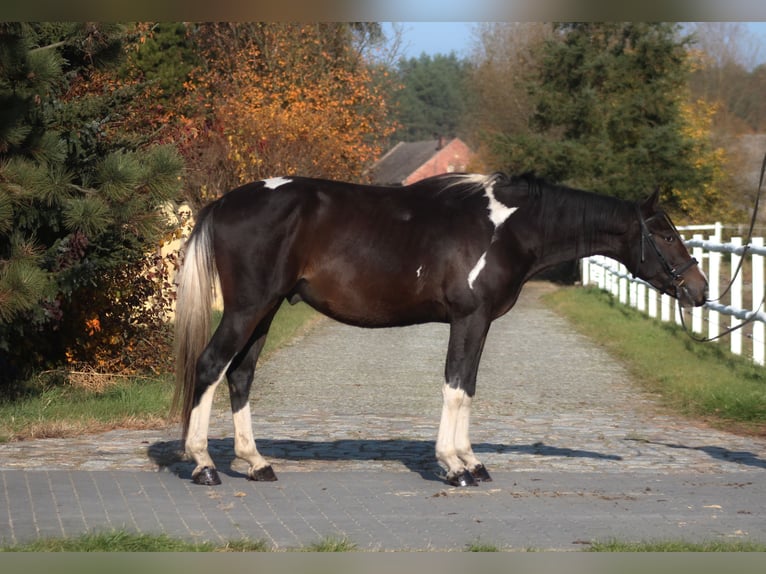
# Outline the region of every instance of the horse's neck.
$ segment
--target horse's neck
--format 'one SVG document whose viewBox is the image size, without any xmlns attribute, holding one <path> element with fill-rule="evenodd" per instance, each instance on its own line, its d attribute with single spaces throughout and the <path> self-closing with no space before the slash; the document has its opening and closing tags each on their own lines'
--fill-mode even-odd
<svg viewBox="0 0 766 574">
<path fill-rule="evenodd" d="M 606 255 L 629 265 L 628 258 L 629 248 L 628 243 L 630 223 L 633 219 L 635 207 L 632 203 L 594 195 L 592 204 L 574 206 L 570 213 L 540 213 L 540 222 L 541 236 L 538 262 L 539 268 L 545 268 L 561 263 L 594 255 Z"/>
</svg>

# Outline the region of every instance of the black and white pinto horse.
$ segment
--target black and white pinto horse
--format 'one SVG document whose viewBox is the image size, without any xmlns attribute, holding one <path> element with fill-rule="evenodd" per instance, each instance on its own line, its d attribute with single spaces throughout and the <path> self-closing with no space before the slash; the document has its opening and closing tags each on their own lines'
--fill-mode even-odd
<svg viewBox="0 0 766 574">
<path fill-rule="evenodd" d="M 512 309 L 525 282 L 540 271 L 559 263 L 599 253 L 623 262 L 632 273 L 688 306 L 705 303 L 708 281 L 689 254 L 667 215 L 657 207 L 658 192 L 641 204 L 546 183 L 531 176 L 511 177 L 499 173 L 490 175 L 451 174 L 429 178 L 405 187 L 378 187 L 298 177 L 274 178 L 239 186 L 202 209 L 185 249 L 185 261 L 179 274 L 176 319 L 177 341 L 177 382 L 174 403 L 181 412 L 186 451 L 197 463 L 191 477 L 199 485 L 221 483 L 206 444 L 214 391 L 225 376 L 228 380 L 235 433 L 235 454 L 249 463 L 249 479 L 265 481 L 277 480 L 273 469 L 255 447 L 248 399 L 256 364 L 274 315 L 283 301 L 304 301 L 321 313 L 347 324 L 372 328 L 443 322 L 450 325 L 443 392 L 443 407 L 435 450 L 438 462 L 446 468 L 447 483 L 463 486 L 492 479 L 473 451 L 469 439 L 469 420 L 480 357 L 491 322 Z M 209 339 L 212 295 L 217 274 L 225 309 L 219 327 Z"/>
</svg>

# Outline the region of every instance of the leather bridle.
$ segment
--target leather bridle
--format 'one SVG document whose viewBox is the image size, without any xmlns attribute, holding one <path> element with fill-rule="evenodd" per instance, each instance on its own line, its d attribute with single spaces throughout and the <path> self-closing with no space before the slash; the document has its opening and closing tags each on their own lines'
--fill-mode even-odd
<svg viewBox="0 0 766 574">
<path fill-rule="evenodd" d="M 641 263 L 645 263 L 645 245 L 648 243 L 657 256 L 664 271 L 668 277 L 668 281 L 660 287 L 660 291 L 672 296 L 677 296 L 680 289 L 686 291 L 684 273 L 694 266 L 698 265 L 698 261 L 694 257 L 677 267 L 673 266 L 667 259 L 661 251 L 654 240 L 653 233 L 648 229 L 647 221 L 660 217 L 664 218 L 671 229 L 675 231 L 675 228 L 665 213 L 661 212 L 655 214 L 646 219 L 643 216 L 639 205 L 637 205 L 637 212 L 641 230 Z"/>
</svg>

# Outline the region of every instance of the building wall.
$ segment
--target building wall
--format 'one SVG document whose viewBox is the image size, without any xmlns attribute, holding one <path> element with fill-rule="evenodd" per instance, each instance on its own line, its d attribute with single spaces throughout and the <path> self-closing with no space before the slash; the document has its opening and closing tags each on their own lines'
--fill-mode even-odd
<svg viewBox="0 0 766 574">
<path fill-rule="evenodd" d="M 467 145 L 459 139 L 455 138 L 450 141 L 428 161 L 407 177 L 402 184 L 407 185 L 428 177 L 445 173 L 460 172 L 466 171 L 469 161 L 471 153 Z"/>
</svg>

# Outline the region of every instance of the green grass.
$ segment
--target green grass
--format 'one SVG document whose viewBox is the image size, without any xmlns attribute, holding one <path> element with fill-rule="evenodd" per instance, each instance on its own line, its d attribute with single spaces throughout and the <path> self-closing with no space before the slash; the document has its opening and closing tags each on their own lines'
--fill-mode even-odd
<svg viewBox="0 0 766 574">
<path fill-rule="evenodd" d="M 713 343 L 699 343 L 691 340 L 677 325 L 659 322 L 617 302 L 607 293 L 593 288 L 562 288 L 546 296 L 544 300 L 549 307 L 570 320 L 576 329 L 598 343 L 625 364 L 633 376 L 649 391 L 660 394 L 665 404 L 685 415 L 700 418 L 729 429 L 762 434 L 766 433 L 766 370 L 741 357 L 729 353 L 723 346 Z"/>
<path fill-rule="evenodd" d="M 271 552 L 275 550 L 264 541 L 243 539 L 219 544 L 208 542 L 192 542 L 164 535 L 130 533 L 123 531 L 88 533 L 72 538 L 56 538 L 42 539 L 28 543 L 0 547 L 0 552 Z M 746 541 L 714 541 L 695 543 L 674 540 L 670 541 L 626 542 L 613 540 L 604 542 L 595 542 L 583 551 L 607 553 L 630 552 L 766 552 L 766 544 Z M 281 549 L 283 551 L 343 553 L 358 551 L 357 545 L 345 538 L 327 537 L 307 546 Z M 475 542 L 464 547 L 466 552 L 503 552 L 496 545 Z"/>
<path fill-rule="evenodd" d="M 355 544 L 346 538 L 327 537 L 300 550 L 308 552 L 323 552 L 330 553 L 351 552 L 356 551 L 357 547 Z"/>
<path fill-rule="evenodd" d="M 0 400 L 0 443 L 15 440 L 38 438 L 67 437 L 90 432 L 100 432 L 117 428 L 158 428 L 168 424 L 169 407 L 173 390 L 173 375 L 169 374 L 156 377 L 114 377 L 112 382 L 96 390 L 60 382 L 61 377 L 39 377 L 28 384 L 24 395 L 20 398 Z M 262 356 L 265 360 L 269 355 L 305 332 L 315 321 L 318 314 L 304 303 L 293 306 L 284 305 L 277 314 L 271 328 Z"/>
<path fill-rule="evenodd" d="M 223 545 L 206 542 L 192 542 L 163 535 L 131 533 L 123 531 L 114 531 L 84 534 L 73 538 L 56 538 L 42 539 L 29 543 L 0 547 L 0 552 L 269 552 L 273 550 L 266 542 L 243 539 L 230 541 Z M 351 552 L 356 550 L 356 545 L 345 538 L 328 537 L 308 546 L 290 549 L 303 552 Z"/>
<path fill-rule="evenodd" d="M 465 552 L 475 552 L 479 553 L 490 552 L 500 552 L 500 549 L 496 545 L 477 541 L 466 546 Z"/>
<path fill-rule="evenodd" d="M 266 549 L 264 544 L 260 542 L 254 543 L 233 542 L 225 546 L 219 546 L 206 542 L 195 543 L 173 538 L 163 535 L 134 534 L 121 531 L 107 533 L 86 534 L 73 538 L 60 538 L 42 539 L 26 544 L 3 547 L 0 551 L 7 552 L 210 552 L 227 550 L 236 551 L 262 551 Z"/>
<path fill-rule="evenodd" d="M 149 428 L 162 426 L 166 421 L 172 386 L 169 376 L 153 378 L 138 378 L 122 380 L 98 392 L 66 385 L 48 386 L 31 390 L 28 395 L 22 398 L 0 402 L 0 443 L 15 439 L 65 437 L 83 433 L 108 430 L 115 428 Z"/>
<path fill-rule="evenodd" d="M 587 551 L 592 552 L 766 552 L 766 544 L 745 541 L 739 542 L 713 541 L 701 543 L 692 543 L 681 541 L 665 541 L 630 543 L 631 542 L 610 541 L 599 543 L 593 543 Z"/>
</svg>

